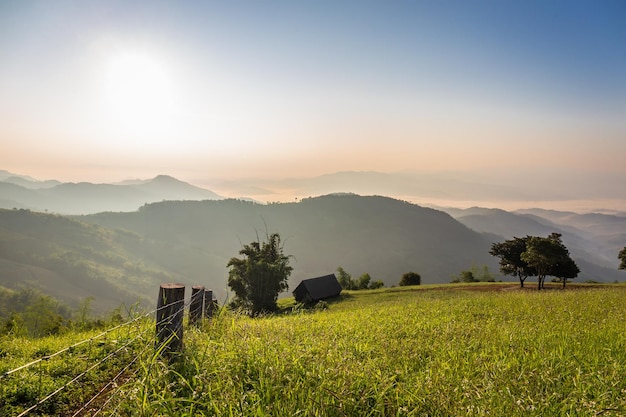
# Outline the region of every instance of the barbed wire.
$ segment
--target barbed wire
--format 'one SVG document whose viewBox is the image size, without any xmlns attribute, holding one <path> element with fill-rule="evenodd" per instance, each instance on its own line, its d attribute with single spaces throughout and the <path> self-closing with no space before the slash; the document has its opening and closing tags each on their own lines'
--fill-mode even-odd
<svg viewBox="0 0 626 417">
<path fill-rule="evenodd" d="M 103 387 L 94 395 L 78 410 L 71 417 L 76 417 L 90 405 L 94 401 L 99 397 L 112 385 L 123 375 L 131 368 L 133 364 L 139 360 L 143 356 L 150 346 L 151 345 L 146 344 L 141 352 L 137 355 L 123 368 Z M 116 392 L 110 396 L 102 405 L 92 416 L 92 417 L 96 415 L 106 407 L 111 400 L 115 395 L 122 387 L 118 386 Z M 137 372 L 136 370 L 133 374 L 133 377 Z M 142 334 L 146 332 L 144 331 Z"/>
<path fill-rule="evenodd" d="M 95 336 L 79 341 L 52 354 L 44 356 L 24 365 L 18 367 L 5 372 L 0 375 L 0 380 L 9 376 L 14 373 L 55 357 L 67 352 L 71 352 L 77 347 L 89 342 L 99 339 L 114 331 L 130 325 L 140 320 L 148 317 L 164 309 L 181 302 L 183 300 L 170 303 L 153 310 L 126 322 L 109 329 Z M 139 339 L 147 332 L 154 328 L 148 327 L 117 349 L 107 355 L 63 385 L 41 399 L 31 406 L 20 413 L 15 417 L 22 417 L 33 411 L 47 401 L 66 389 L 87 374 L 104 363 L 111 358 L 116 356 L 123 350 Z M 91 403 L 99 396 L 137 361 L 139 357 L 145 353 L 150 345 L 146 344 L 140 355 L 135 356 L 116 376 L 109 380 L 105 386 L 76 412 L 74 416 L 78 415 Z M 158 329 L 158 326 L 169 321 L 175 316 L 184 312 L 185 308 L 191 303 L 191 298 L 187 302 L 183 302 L 180 308 L 156 323 Z M 157 353 L 161 351 L 165 345 L 169 343 L 176 335 L 173 334 L 156 347 Z M 112 396 L 105 403 L 103 407 L 109 402 Z M 120 386 L 116 392 L 119 392 Z M 102 411 L 102 407 L 98 412 Z"/>
<path fill-rule="evenodd" d="M 81 373 L 65 384 L 37 402 L 36 404 L 18 414 L 16 417 L 21 417 L 36 409 L 37 407 L 68 387 L 72 384 L 77 381 L 89 372 L 99 366 L 112 357 L 117 355 L 120 351 L 128 346 L 140 337 L 140 336 L 132 339 L 125 344 L 123 346 L 112 352 Z"/>
<path fill-rule="evenodd" d="M 147 344 L 142 351 L 123 369 L 97 394 L 84 406 L 71 417 L 76 417 L 81 411 L 85 409 L 87 405 L 104 392 L 108 386 L 115 382 L 119 377 L 129 370 L 132 365 L 141 357 L 145 354 L 149 347 Z M 95 411 L 92 417 L 96 417 L 99 413 L 105 409 L 111 401 L 121 391 L 123 387 L 118 385 L 114 392 L 111 394 L 109 396 L 99 409 Z M 123 400 L 123 398 L 112 411 L 113 415 L 115 415 L 115 413 L 121 404 Z M 130 380 L 138 373 L 138 369 L 135 369 L 131 376 L 127 379 Z M 131 393 L 127 392 L 125 398 Z"/>
<path fill-rule="evenodd" d="M 143 350 L 104 387 L 71 417 L 76 417 L 92 402 L 99 396 L 122 375 L 141 357 L 145 354 L 149 347 L 147 344 Z M 93 413 L 91 417 L 95 417 L 106 408 L 113 398 L 122 390 L 123 386 L 118 386 L 115 390 L 101 406 L 101 407 Z M 158 322 L 157 325 L 165 322 L 182 311 L 192 302 L 193 296 L 189 301 L 185 303 L 180 309 Z M 171 336 L 160 344 L 156 346 L 156 351 L 161 352 L 164 346 L 176 336 L 173 333 Z M 112 411 L 114 416 L 117 410 L 123 402 L 123 399 L 118 402 L 116 406 Z M 132 379 L 138 372 L 136 368 L 128 380 Z M 129 396 L 130 392 L 127 392 L 124 398 Z"/>
<path fill-rule="evenodd" d="M 95 336 L 82 340 L 49 355 L 46 355 L 31 362 L 0 374 L 0 380 L 7 377 L 12 374 L 19 371 L 30 367 L 39 363 L 53 358 L 59 355 L 72 350 L 79 346 L 89 342 L 92 342 L 116 330 L 134 323 L 141 319 L 146 318 L 164 308 L 169 307 L 177 303 L 178 302 L 173 302 L 161 307 L 160 307 L 126 322 L 109 329 Z M 171 316 L 166 318 L 171 318 Z"/>
</svg>

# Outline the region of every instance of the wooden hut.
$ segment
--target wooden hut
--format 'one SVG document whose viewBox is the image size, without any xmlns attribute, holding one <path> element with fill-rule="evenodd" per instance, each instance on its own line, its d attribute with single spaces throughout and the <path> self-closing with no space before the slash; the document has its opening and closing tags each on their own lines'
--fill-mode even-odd
<svg viewBox="0 0 626 417">
<path fill-rule="evenodd" d="M 309 303 L 337 296 L 341 293 L 342 288 L 334 274 L 302 280 L 293 292 L 294 297 L 297 302 Z"/>
</svg>

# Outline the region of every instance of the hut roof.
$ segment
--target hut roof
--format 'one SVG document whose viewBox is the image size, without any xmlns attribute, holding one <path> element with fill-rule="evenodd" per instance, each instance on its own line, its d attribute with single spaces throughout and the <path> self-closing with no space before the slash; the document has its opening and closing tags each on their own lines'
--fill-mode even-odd
<svg viewBox="0 0 626 417">
<path fill-rule="evenodd" d="M 299 284 L 293 292 L 297 300 L 300 300 L 304 298 L 304 293 L 307 292 L 312 302 L 339 295 L 341 292 L 342 288 L 334 274 L 329 274 L 321 277 L 306 279 Z"/>
</svg>

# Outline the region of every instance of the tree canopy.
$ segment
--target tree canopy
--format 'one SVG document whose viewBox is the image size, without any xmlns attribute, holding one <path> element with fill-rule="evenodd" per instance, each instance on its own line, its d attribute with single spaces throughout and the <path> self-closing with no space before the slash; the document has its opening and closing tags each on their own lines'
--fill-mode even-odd
<svg viewBox="0 0 626 417">
<path fill-rule="evenodd" d="M 538 289 L 544 288 L 545 277 L 548 275 L 560 278 L 563 282 L 564 286 L 567 279 L 576 277 L 580 271 L 575 263 L 571 258 L 568 250 L 561 240 L 561 234 L 557 233 L 553 233 L 546 238 L 533 236 L 528 237 L 526 247 L 526 251 L 521 254 L 521 259 L 534 269 L 535 273 L 538 278 Z"/>
<path fill-rule="evenodd" d="M 421 283 L 421 278 L 420 274 L 413 272 L 408 272 L 403 274 L 400 281 L 398 285 L 401 286 L 420 285 Z"/>
<path fill-rule="evenodd" d="M 232 257 L 228 263 L 229 271 L 228 285 L 234 291 L 236 296 L 235 303 L 247 309 L 253 316 L 263 312 L 276 311 L 276 299 L 280 293 L 288 289 L 288 279 L 293 269 L 289 264 L 289 256 L 284 255 L 280 236 L 277 232 L 267 236 L 264 242 L 254 241 L 244 246 L 239 252 L 242 258 Z"/>
<path fill-rule="evenodd" d="M 336 277 L 343 290 L 357 290 L 376 289 L 384 287 L 385 284 L 380 280 L 373 281 L 369 273 L 364 273 L 356 280 L 353 279 L 351 274 L 346 271 L 340 266 L 337 269 Z"/>
<path fill-rule="evenodd" d="M 618 260 L 619 258 L 621 262 L 619 267 L 617 269 L 626 270 L 626 247 L 624 247 L 620 252 L 618 256 Z"/>
<path fill-rule="evenodd" d="M 493 244 L 489 254 L 500 258 L 500 271 L 506 275 L 517 276 L 520 282 L 520 286 L 524 287 L 524 282 L 528 276 L 538 276 L 538 289 L 543 289 L 546 276 L 550 275 L 561 279 L 564 287 L 567 280 L 576 277 L 580 271 L 578 267 L 570 255 L 568 250 L 562 241 L 560 233 L 553 233 L 546 237 L 528 236 L 521 238 L 515 237 L 511 240 Z"/>
<path fill-rule="evenodd" d="M 522 238 L 515 237 L 511 240 L 507 240 L 503 242 L 493 244 L 489 253 L 493 256 L 500 258 L 499 264 L 501 272 L 506 275 L 516 276 L 520 282 L 520 287 L 524 287 L 524 282 L 528 276 L 536 275 L 534 269 L 528 265 L 529 264 L 520 257 L 526 250 L 526 244 L 530 236 L 527 236 Z"/>
</svg>

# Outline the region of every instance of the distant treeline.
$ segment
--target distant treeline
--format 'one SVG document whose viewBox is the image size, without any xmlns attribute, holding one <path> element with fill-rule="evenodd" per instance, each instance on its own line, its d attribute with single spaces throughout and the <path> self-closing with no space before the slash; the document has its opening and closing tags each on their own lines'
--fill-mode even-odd
<svg viewBox="0 0 626 417">
<path fill-rule="evenodd" d="M 17 336 L 42 337 L 61 334 L 69 330 L 86 330 L 108 326 L 122 321 L 121 307 L 119 307 L 105 317 L 94 317 L 90 307 L 93 297 L 85 298 L 78 308 L 73 309 L 54 298 L 32 289 L 25 289 L 16 291 L 0 288 L 0 336 L 10 335 Z"/>
</svg>

